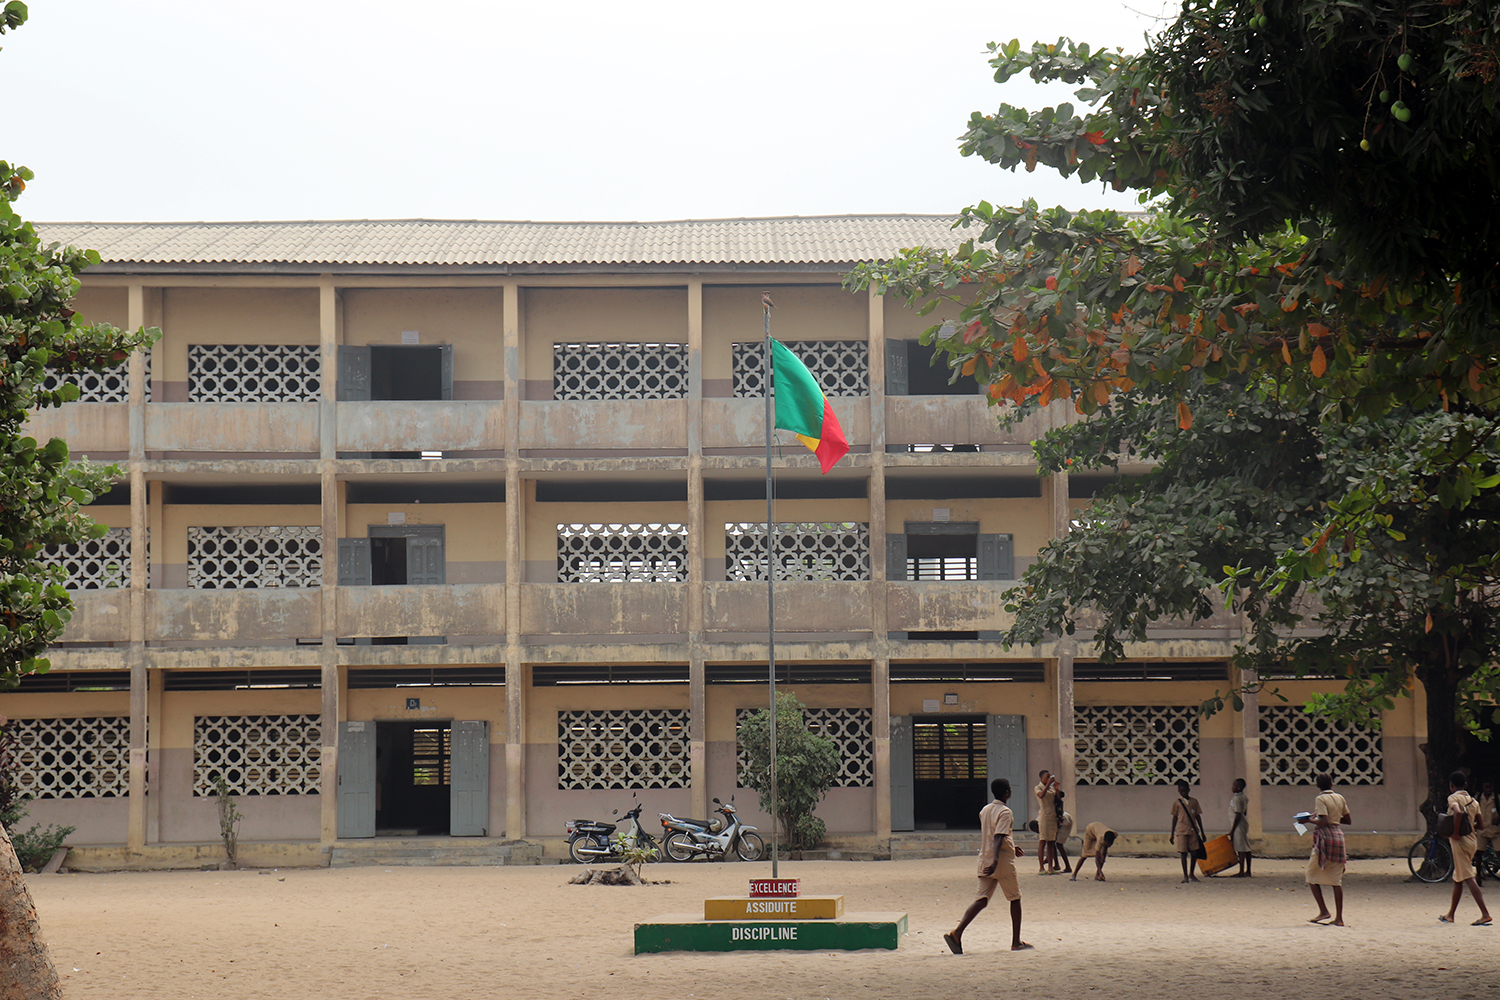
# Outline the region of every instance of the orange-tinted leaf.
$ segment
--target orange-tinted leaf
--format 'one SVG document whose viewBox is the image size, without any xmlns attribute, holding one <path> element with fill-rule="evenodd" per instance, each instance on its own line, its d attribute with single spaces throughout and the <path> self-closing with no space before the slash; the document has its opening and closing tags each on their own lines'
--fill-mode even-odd
<svg viewBox="0 0 1500 1000">
<path fill-rule="evenodd" d="M 1108 385 L 1103 382 L 1095 382 L 1091 389 L 1094 399 L 1101 405 L 1107 404 L 1109 400 L 1110 396 Z"/>
<path fill-rule="evenodd" d="M 1282 300 L 1281 305 L 1282 311 L 1287 312 L 1295 311 L 1298 306 L 1298 299 L 1292 296 L 1287 296 Z"/>
<path fill-rule="evenodd" d="M 1329 328 L 1320 323 L 1314 322 L 1309 322 L 1306 327 L 1308 335 L 1314 338 L 1322 338 L 1328 336 L 1331 332 Z"/>
<path fill-rule="evenodd" d="M 1285 339 L 1281 343 L 1283 360 L 1288 365 L 1292 365 L 1292 360 L 1289 345 Z"/>
<path fill-rule="evenodd" d="M 1050 379 L 1041 387 L 1038 399 L 1039 404 L 1044 407 L 1051 403 L 1053 395 L 1053 384 Z"/>
<path fill-rule="evenodd" d="M 966 328 L 964 336 L 964 343 L 969 344 L 979 335 L 983 327 L 982 321 L 976 320 L 969 324 Z"/>
<path fill-rule="evenodd" d="M 1177 409 L 1178 413 L 1178 425 L 1183 430 L 1190 430 L 1193 424 L 1193 416 L 1191 410 L 1185 402 L 1179 401 Z"/>
<path fill-rule="evenodd" d="M 1142 263 L 1136 255 L 1132 254 L 1127 258 L 1124 269 L 1124 276 L 1131 277 L 1138 273 L 1142 268 Z"/>
<path fill-rule="evenodd" d="M 1105 142 L 1103 130 L 1084 132 L 1083 138 L 1090 143 L 1096 145 L 1101 145 Z"/>
<path fill-rule="evenodd" d="M 975 356 L 966 360 L 961 370 L 962 375 L 967 376 L 972 376 L 976 370 L 978 358 Z"/>
<path fill-rule="evenodd" d="M 1179 274 L 1174 276 L 1173 283 L 1174 289 L 1180 292 L 1184 290 L 1186 286 L 1186 282 L 1182 275 Z"/>
<path fill-rule="evenodd" d="M 1433 619 L 1431 613 L 1428 613 L 1426 617 L 1424 631 L 1429 633 L 1433 627 Z"/>
<path fill-rule="evenodd" d="M 1310 365 L 1312 373 L 1315 377 L 1321 378 L 1326 370 L 1327 366 L 1327 361 L 1322 346 L 1318 345 L 1314 350 L 1311 360 Z"/>
<path fill-rule="evenodd" d="M 1480 390 L 1480 377 L 1483 369 L 1478 364 L 1471 366 L 1468 375 L 1469 384 L 1472 391 L 1477 392 Z"/>
</svg>

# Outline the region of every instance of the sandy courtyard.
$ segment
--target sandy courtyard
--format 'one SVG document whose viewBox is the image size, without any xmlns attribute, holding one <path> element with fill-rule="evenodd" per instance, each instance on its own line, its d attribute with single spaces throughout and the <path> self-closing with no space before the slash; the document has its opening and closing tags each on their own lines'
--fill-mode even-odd
<svg viewBox="0 0 1500 1000">
<path fill-rule="evenodd" d="M 1500 969 L 1500 930 L 1467 926 L 1478 912 L 1466 895 L 1455 927 L 1435 920 L 1446 907 L 1448 887 L 1407 883 L 1404 860 L 1360 860 L 1346 880 L 1346 928 L 1309 925 L 1314 908 L 1295 861 L 1259 861 L 1254 880 L 1214 879 L 1200 885 L 1180 886 L 1175 859 L 1110 859 L 1108 883 L 1037 876 L 1030 856 L 1021 867 L 1026 937 L 1037 950 L 1011 954 L 1005 907 L 994 905 L 968 930 L 965 956 L 950 956 L 941 939 L 971 897 L 974 863 L 970 858 L 893 862 L 785 862 L 779 874 L 802 879 L 804 893 L 844 893 L 848 911 L 905 910 L 911 926 L 898 951 L 632 954 L 632 926 L 639 918 L 701 909 L 704 896 L 742 894 L 750 877 L 769 877 L 770 863 L 655 865 L 646 874 L 673 884 L 642 887 L 571 886 L 575 866 L 471 868 L 381 868 L 52 875 L 28 877 L 68 1000 L 218 998 L 241 1000 L 516 997 L 779 998 L 910 998 L 986 996 L 1023 990 L 1058 999 L 1117 995 L 1210 1000 L 1311 994 L 1342 999 L 1492 996 Z M 1500 915 L 1500 886 L 1494 886 L 1490 904 Z"/>
</svg>

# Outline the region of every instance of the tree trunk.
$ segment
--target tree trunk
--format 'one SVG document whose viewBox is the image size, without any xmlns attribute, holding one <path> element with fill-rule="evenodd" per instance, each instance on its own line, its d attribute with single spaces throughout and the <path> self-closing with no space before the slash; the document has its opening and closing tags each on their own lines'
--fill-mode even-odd
<svg viewBox="0 0 1500 1000">
<path fill-rule="evenodd" d="M 1421 745 L 1426 765 L 1427 799 L 1419 808 L 1428 832 L 1434 831 L 1439 814 L 1446 808 L 1450 775 L 1459 756 L 1458 727 L 1455 710 L 1457 702 L 1459 681 L 1454 670 L 1443 666 L 1434 666 L 1422 672 L 1420 679 L 1426 694 L 1427 743 Z"/>
<path fill-rule="evenodd" d="M 61 985 L 42 937 L 34 904 L 23 878 L 21 867 L 6 829 L 0 823 L 0 1000 L 62 1000 Z"/>
</svg>

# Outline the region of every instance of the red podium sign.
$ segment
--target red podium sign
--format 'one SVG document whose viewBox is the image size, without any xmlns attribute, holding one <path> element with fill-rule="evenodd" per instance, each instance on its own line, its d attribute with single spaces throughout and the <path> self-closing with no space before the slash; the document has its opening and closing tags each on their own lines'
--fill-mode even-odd
<svg viewBox="0 0 1500 1000">
<path fill-rule="evenodd" d="M 799 896 L 800 879 L 780 879 L 778 880 L 750 880 L 749 885 L 749 897 L 754 898 L 795 898 Z"/>
</svg>

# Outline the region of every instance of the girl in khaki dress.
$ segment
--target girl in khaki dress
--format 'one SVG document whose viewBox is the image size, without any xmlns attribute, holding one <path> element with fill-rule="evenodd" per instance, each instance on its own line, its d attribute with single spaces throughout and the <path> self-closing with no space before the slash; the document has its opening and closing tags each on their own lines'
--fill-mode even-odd
<svg viewBox="0 0 1500 1000">
<path fill-rule="evenodd" d="M 1473 922 L 1473 926 L 1491 926 L 1492 919 L 1476 879 L 1473 858 L 1478 842 L 1478 834 L 1484 822 L 1478 803 L 1466 789 L 1467 776 L 1459 770 L 1451 774 L 1447 813 L 1454 817 L 1454 829 L 1458 830 L 1460 817 L 1467 817 L 1470 829 L 1468 835 L 1450 837 L 1450 844 L 1454 865 L 1453 888 L 1449 911 L 1438 918 L 1441 922 L 1454 923 L 1457 907 L 1462 897 L 1463 889 L 1466 884 L 1480 909 L 1480 918 Z"/>
</svg>

